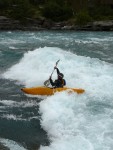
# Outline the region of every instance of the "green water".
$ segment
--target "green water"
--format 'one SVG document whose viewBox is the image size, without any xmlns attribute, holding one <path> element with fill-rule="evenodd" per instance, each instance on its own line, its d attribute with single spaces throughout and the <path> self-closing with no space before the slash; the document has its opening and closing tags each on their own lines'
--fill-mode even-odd
<svg viewBox="0 0 113 150">
<path fill-rule="evenodd" d="M 87 80 L 88 85 L 92 84 L 88 74 L 91 73 L 91 74 L 100 76 L 101 72 L 101 68 L 105 68 L 104 63 L 112 68 L 113 60 L 113 32 L 84 32 L 62 31 L 50 31 L 28 32 L 22 32 L 19 31 L 15 32 L 0 32 L 0 94 L 0 138 L 4 139 L 8 139 L 16 142 L 26 149 L 34 150 L 38 149 L 42 145 L 49 145 L 50 141 L 49 140 L 48 134 L 42 126 L 40 121 L 42 116 L 39 113 L 39 104 L 42 99 L 35 97 L 29 97 L 23 94 L 20 89 L 28 84 L 35 83 L 35 78 L 38 85 L 40 85 L 41 81 L 38 81 L 38 74 L 40 70 L 38 70 L 39 60 L 41 57 L 41 64 L 48 62 L 45 65 L 51 61 L 53 64 L 56 60 L 53 48 L 56 48 L 55 54 L 56 52 L 59 58 L 61 56 L 65 62 L 69 60 L 72 68 L 72 72 L 70 71 L 71 76 L 68 78 L 68 70 L 65 71 L 68 80 L 71 81 L 71 77 L 73 78 L 73 74 L 76 69 L 73 65 L 73 61 L 74 61 L 70 54 L 77 56 L 78 65 L 81 65 L 81 69 L 83 66 L 84 68 L 83 76 L 85 76 Z M 92 113 L 97 112 L 101 107 L 101 110 L 108 107 L 110 113 L 113 115 L 113 103 L 109 107 L 106 101 L 104 105 L 97 100 L 95 97 L 93 103 L 88 103 L 87 107 Z M 27 53 L 28 53 L 30 57 L 26 56 L 25 64 L 29 62 L 30 67 L 20 67 L 16 70 L 11 71 L 7 78 L 2 75 L 12 67 L 20 63 Z M 32 74 L 33 70 L 37 71 L 37 77 L 28 78 L 27 74 Z M 26 80 L 24 80 L 24 77 L 21 79 L 16 71 L 21 71 L 19 72 L 27 71 L 21 76 L 25 76 Z M 110 81 L 112 80 L 113 71 L 112 73 L 112 69 L 107 75 Z M 39 48 L 42 48 L 43 54 L 40 50 L 39 56 L 35 56 L 38 54 L 34 51 Z M 92 72 L 88 70 L 89 63 L 90 61 L 93 69 Z M 52 56 L 46 51 L 46 47 L 50 49 L 53 53 Z M 93 146 L 94 150 L 102 150 L 102 146 L 100 144 L 100 148 L 96 149 L 94 144 Z M 57 48 L 59 48 L 63 51 L 57 53 Z M 96 97 L 100 98 L 102 96 L 97 93 Z M 113 148 L 111 144 L 106 143 L 109 147 Z M 107 96 L 106 95 L 102 98 L 103 102 Z M 112 96 L 111 91 L 107 94 Z M 86 69 L 90 72 L 84 73 Z M 29 54 L 30 50 L 34 54 Z M 98 73 L 95 73 L 97 69 L 99 69 Z M 84 81 L 84 85 L 82 82 L 84 88 L 86 86 Z M 11 78 L 14 74 L 15 79 Z M 34 68 L 37 62 L 37 68 Z M 65 54 L 65 52 L 69 52 L 69 54 Z M 60 53 L 64 53 L 63 57 Z M 80 55 L 84 58 L 79 58 Z M 86 64 L 82 66 L 82 62 L 83 63 Z M 103 82 L 107 83 L 103 80 L 100 84 Z M 109 81 L 107 84 L 111 84 Z M 96 100 L 97 104 L 94 103 Z M 109 100 L 111 101 L 110 96 Z M 107 126 L 108 129 L 109 131 L 109 127 Z"/>
</svg>

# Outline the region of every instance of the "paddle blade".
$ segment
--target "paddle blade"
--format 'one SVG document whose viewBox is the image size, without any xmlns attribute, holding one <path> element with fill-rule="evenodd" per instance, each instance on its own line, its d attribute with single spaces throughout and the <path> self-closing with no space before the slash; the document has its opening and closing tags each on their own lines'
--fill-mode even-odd
<svg viewBox="0 0 113 150">
<path fill-rule="evenodd" d="M 49 79 L 45 81 L 44 84 L 45 86 L 49 86 L 50 84 L 50 80 Z"/>
<path fill-rule="evenodd" d="M 60 60 L 60 59 L 56 62 L 56 66 L 57 66 Z"/>
</svg>

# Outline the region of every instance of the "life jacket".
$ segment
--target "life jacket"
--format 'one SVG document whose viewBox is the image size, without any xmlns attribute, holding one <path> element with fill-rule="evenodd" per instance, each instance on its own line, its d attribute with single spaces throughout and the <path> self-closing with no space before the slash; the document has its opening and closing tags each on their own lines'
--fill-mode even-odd
<svg viewBox="0 0 113 150">
<path fill-rule="evenodd" d="M 66 85 L 66 81 L 63 79 L 58 79 L 53 82 L 52 78 L 51 80 L 50 78 L 50 82 L 53 87 L 58 88 L 62 87 Z"/>
<path fill-rule="evenodd" d="M 66 84 L 66 82 L 63 78 L 62 80 L 62 86 L 65 86 Z"/>
<path fill-rule="evenodd" d="M 66 83 L 64 79 L 60 79 L 62 80 L 55 80 L 55 87 L 62 87 L 66 85 Z"/>
</svg>

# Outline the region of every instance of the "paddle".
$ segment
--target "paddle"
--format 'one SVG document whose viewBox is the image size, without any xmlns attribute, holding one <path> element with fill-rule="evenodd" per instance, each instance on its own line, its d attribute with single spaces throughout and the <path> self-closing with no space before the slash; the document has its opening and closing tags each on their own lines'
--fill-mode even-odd
<svg viewBox="0 0 113 150">
<path fill-rule="evenodd" d="M 45 86 L 49 86 L 50 82 L 50 79 L 49 79 L 45 81 L 44 84 Z M 57 61 L 55 66 L 57 66 L 60 60 Z M 51 74 L 50 77 L 52 77 L 52 75 L 55 69 L 54 69 Z"/>
</svg>

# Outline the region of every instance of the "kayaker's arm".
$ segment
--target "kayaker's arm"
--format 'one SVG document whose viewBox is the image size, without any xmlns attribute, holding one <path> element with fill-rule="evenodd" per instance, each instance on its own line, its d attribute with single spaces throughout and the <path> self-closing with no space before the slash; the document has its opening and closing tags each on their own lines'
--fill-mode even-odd
<svg viewBox="0 0 113 150">
<path fill-rule="evenodd" d="M 50 82 L 52 86 L 55 86 L 55 84 L 51 78 L 50 76 Z"/>
<path fill-rule="evenodd" d="M 57 70 L 57 75 L 61 74 L 60 73 L 59 69 L 57 67 L 53 68 Z"/>
</svg>

